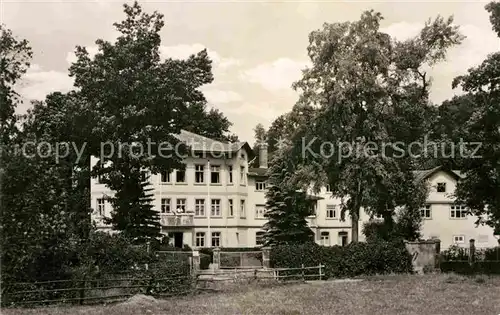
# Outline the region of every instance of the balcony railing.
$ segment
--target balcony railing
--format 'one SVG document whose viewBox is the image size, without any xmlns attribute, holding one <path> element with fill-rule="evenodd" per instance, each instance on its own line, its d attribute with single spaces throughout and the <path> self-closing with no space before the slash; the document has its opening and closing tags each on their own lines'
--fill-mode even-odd
<svg viewBox="0 0 500 315">
<path fill-rule="evenodd" d="M 160 223 L 162 226 L 179 227 L 185 227 L 192 226 L 194 225 L 193 218 L 194 214 L 190 213 L 183 213 L 179 214 L 161 214 L 160 219 Z"/>
</svg>

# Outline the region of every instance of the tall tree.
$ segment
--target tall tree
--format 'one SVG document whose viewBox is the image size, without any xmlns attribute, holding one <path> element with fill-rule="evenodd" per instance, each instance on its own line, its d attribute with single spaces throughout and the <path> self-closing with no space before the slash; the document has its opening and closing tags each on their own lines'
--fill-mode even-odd
<svg viewBox="0 0 500 315">
<path fill-rule="evenodd" d="M 238 142 L 238 137 L 234 134 L 230 134 L 230 128 L 232 124 L 227 117 L 225 117 L 223 113 L 217 109 L 213 108 L 207 111 L 207 107 L 205 103 L 200 102 L 193 104 L 189 104 L 184 117 L 185 121 L 183 124 L 186 130 L 206 137 L 212 139 L 225 142 Z"/>
<path fill-rule="evenodd" d="M 486 224 L 494 228 L 495 234 L 500 234 L 500 196 L 498 192 L 500 188 L 500 153 L 499 149 L 500 137 L 500 52 L 491 53 L 479 66 L 468 70 L 467 74 L 456 78 L 453 82 L 453 87 L 459 86 L 474 99 L 475 106 L 468 120 L 462 127 L 467 133 L 467 141 L 481 143 L 480 150 L 473 156 L 468 156 L 464 163 L 465 174 L 466 178 L 458 183 L 456 193 L 458 200 L 464 202 L 478 218 L 477 224 Z M 500 36 L 500 2 L 490 2 L 485 8 L 490 14 L 490 20 L 494 31 Z"/>
<path fill-rule="evenodd" d="M 70 75 L 75 78 L 75 86 L 79 91 L 79 95 L 95 114 L 88 147 L 90 153 L 101 158 L 101 163 L 93 167 L 92 176 L 101 175 L 103 183 L 117 193 L 109 198 L 113 208 L 112 216 L 109 221 L 115 230 L 119 230 L 132 237 L 140 238 L 157 236 L 159 232 L 159 224 L 151 224 L 157 217 L 143 198 L 143 187 L 136 181 L 146 169 L 154 174 L 184 167 L 181 160 L 186 151 L 182 146 L 174 149 L 179 141 L 173 136 L 186 126 L 186 118 L 191 108 L 196 108 L 197 113 L 207 103 L 199 87 L 212 82 L 211 64 L 206 49 L 184 60 L 168 59 L 161 61 L 159 50 L 161 42 L 159 33 L 164 25 L 163 15 L 155 11 L 151 14 L 143 12 L 137 1 L 133 5 L 124 4 L 125 20 L 114 24 L 120 35 L 114 43 L 101 40 L 95 41 L 100 51 L 91 59 L 85 48 L 77 47 L 76 51 L 77 61 L 70 66 Z M 108 152 L 101 152 L 102 143 L 107 143 Z"/>
<path fill-rule="evenodd" d="M 12 137 L 15 130 L 16 117 L 15 116 L 15 109 L 19 100 L 18 95 L 14 89 L 15 84 L 26 72 L 30 65 L 32 55 L 32 51 L 27 40 L 17 38 L 13 35 L 11 30 L 7 29 L 4 24 L 0 24 L 0 115 L 0 146 L 8 145 Z"/>
<path fill-rule="evenodd" d="M 358 241 L 360 208 L 364 208 L 367 213 L 388 216 L 407 199 L 399 197 L 402 193 L 400 186 L 395 184 L 405 180 L 412 185 L 411 161 L 401 156 L 396 148 L 386 148 L 387 144 L 399 141 L 407 144 L 420 138 L 425 131 L 420 120 L 427 112 L 430 81 L 423 69 L 424 65 L 433 65 L 444 58 L 448 48 L 461 42 L 463 38 L 460 34 L 451 17 L 445 20 L 441 17 L 428 21 L 417 37 L 401 42 L 393 39 L 379 30 L 382 14 L 366 10 L 359 21 L 323 25 L 323 29 L 312 32 L 309 37 L 308 53 L 313 65 L 303 72 L 303 78 L 293 86 L 301 91 L 300 103 L 318 108 L 318 113 L 310 123 L 309 139 L 315 140 L 311 146 L 307 146 L 302 152 L 305 164 L 316 165 L 321 174 L 312 175 L 317 188 L 329 183 L 333 195 L 342 199 L 342 214 L 349 213 L 352 223 L 352 241 Z M 306 148 L 314 148 L 313 154 Z M 332 144 L 329 148 L 323 143 Z"/>
<path fill-rule="evenodd" d="M 306 217 L 313 213 L 313 202 L 307 198 L 306 192 L 298 192 L 298 187 L 291 182 L 295 168 L 292 161 L 288 157 L 288 153 L 286 149 L 282 149 L 277 152 L 272 161 L 269 171 L 268 188 L 266 192 L 266 208 L 267 210 L 265 215 L 268 220 L 264 226 L 264 243 L 267 245 L 274 245 L 298 243 L 313 241 L 313 233 L 307 224 Z"/>
</svg>

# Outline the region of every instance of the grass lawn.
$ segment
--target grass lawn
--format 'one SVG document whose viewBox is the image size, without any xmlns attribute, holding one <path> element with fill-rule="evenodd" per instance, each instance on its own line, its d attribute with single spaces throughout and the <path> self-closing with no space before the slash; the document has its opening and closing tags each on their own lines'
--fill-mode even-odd
<svg viewBox="0 0 500 315">
<path fill-rule="evenodd" d="M 163 300 L 144 304 L 123 304 L 75 307 L 52 307 L 33 309 L 4 309 L 1 313 L 6 315 L 29 314 L 83 314 L 87 315 L 100 314 L 104 315 L 155 314 L 195 315 L 204 314 L 259 314 L 293 315 L 306 314 L 341 314 L 400 315 L 404 314 L 433 315 L 443 314 L 450 315 L 495 315 L 500 314 L 500 277 L 483 277 L 469 278 L 452 275 L 437 275 L 411 276 L 389 276 L 368 278 L 360 282 L 320 282 L 280 286 L 271 288 L 261 288 L 249 287 L 238 292 L 201 294 L 197 296 Z"/>
</svg>

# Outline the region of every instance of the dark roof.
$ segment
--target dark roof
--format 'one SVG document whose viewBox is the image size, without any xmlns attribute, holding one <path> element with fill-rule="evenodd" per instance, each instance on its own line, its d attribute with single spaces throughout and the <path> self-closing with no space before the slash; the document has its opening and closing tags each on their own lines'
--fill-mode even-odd
<svg viewBox="0 0 500 315">
<path fill-rule="evenodd" d="M 427 170 L 423 170 L 413 171 L 413 173 L 415 176 L 415 180 L 418 181 L 424 180 L 428 178 L 434 174 L 439 171 L 443 171 L 451 175 L 456 179 L 460 179 L 464 178 L 464 174 L 462 172 L 455 170 L 450 170 L 440 166 Z"/>
<path fill-rule="evenodd" d="M 268 175 L 267 173 L 268 169 L 269 168 L 249 168 L 248 175 L 250 176 L 263 177 L 267 177 Z"/>
<path fill-rule="evenodd" d="M 202 152 L 233 153 L 238 151 L 242 148 L 246 150 L 249 156 L 249 159 L 253 158 L 254 153 L 250 146 L 247 142 L 223 142 L 211 139 L 191 132 L 185 130 L 181 130 L 180 134 L 174 135 L 177 139 L 185 144 L 193 151 L 198 152 Z"/>
</svg>

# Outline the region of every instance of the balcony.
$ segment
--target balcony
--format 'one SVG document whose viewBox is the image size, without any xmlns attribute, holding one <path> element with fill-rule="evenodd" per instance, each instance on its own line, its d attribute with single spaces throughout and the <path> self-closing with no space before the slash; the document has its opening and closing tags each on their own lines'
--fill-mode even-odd
<svg viewBox="0 0 500 315">
<path fill-rule="evenodd" d="M 194 225 L 193 220 L 194 213 L 182 213 L 180 214 L 161 214 L 160 219 L 160 223 L 162 226 L 171 227 L 189 227 Z"/>
</svg>

